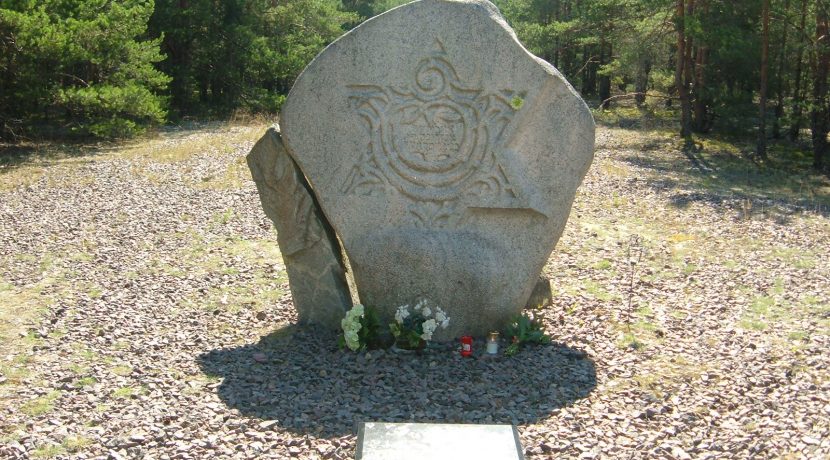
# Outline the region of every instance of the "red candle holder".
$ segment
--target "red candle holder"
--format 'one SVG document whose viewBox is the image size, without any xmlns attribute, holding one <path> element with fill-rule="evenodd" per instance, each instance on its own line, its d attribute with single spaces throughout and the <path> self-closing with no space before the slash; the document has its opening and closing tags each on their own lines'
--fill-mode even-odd
<svg viewBox="0 0 830 460">
<path fill-rule="evenodd" d="M 470 336 L 462 336 L 461 339 L 461 350 L 460 354 L 465 357 L 468 357 L 472 355 L 472 348 L 473 338 Z"/>
</svg>

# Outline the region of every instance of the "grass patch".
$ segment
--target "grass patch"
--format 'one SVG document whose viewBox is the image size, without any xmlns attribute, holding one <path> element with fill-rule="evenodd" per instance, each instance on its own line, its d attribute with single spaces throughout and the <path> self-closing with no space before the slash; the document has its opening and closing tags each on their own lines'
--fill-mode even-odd
<svg viewBox="0 0 830 460">
<path fill-rule="evenodd" d="M 773 326 L 776 333 L 793 341 L 809 339 L 810 333 L 802 329 L 802 320 L 809 319 L 817 325 L 816 331 L 821 334 L 830 334 L 830 303 L 824 303 L 817 297 L 808 295 L 795 301 L 789 300 L 785 297 L 788 290 L 782 279 L 777 279 L 767 295 L 754 297 L 740 318 L 739 326 L 747 330 L 766 331 Z"/>
<path fill-rule="evenodd" d="M 595 269 L 600 270 L 610 270 L 612 267 L 612 262 L 606 259 L 601 259 L 603 260 L 598 261 L 594 266 Z"/>
<path fill-rule="evenodd" d="M 258 120 L 255 124 L 244 126 L 234 126 L 230 124 L 223 124 L 216 126 L 212 132 L 201 130 L 191 134 L 177 135 L 173 134 L 153 139 L 140 139 L 125 145 L 121 146 L 113 151 L 114 155 L 124 158 L 162 163 L 179 163 L 190 159 L 195 156 L 217 151 L 217 146 L 230 146 L 255 141 L 264 134 L 268 123 L 264 120 Z"/>
<path fill-rule="evenodd" d="M 690 313 L 680 310 L 674 310 L 669 313 L 669 315 L 673 318 L 679 320 L 684 320 L 690 316 Z"/>
<path fill-rule="evenodd" d="M 608 301 L 613 300 L 616 296 L 609 292 L 601 286 L 597 282 L 590 280 L 585 280 L 583 283 L 583 290 L 589 295 L 599 300 L 604 301 Z"/>
<path fill-rule="evenodd" d="M 241 187 L 250 177 L 244 157 L 240 156 L 227 164 L 223 170 L 209 172 L 204 176 L 198 176 L 190 163 L 194 158 L 204 155 L 228 155 L 238 150 L 247 151 L 250 145 L 263 135 L 267 126 L 266 120 L 257 120 L 256 124 L 245 126 L 234 126 L 230 124 L 217 125 L 210 133 L 203 130 L 181 135 L 171 134 L 153 139 L 143 139 L 114 149 L 112 155 L 132 161 L 131 170 L 134 174 L 144 178 L 150 182 L 158 185 L 169 181 L 182 180 L 192 187 L 225 190 Z M 154 164 L 181 164 L 181 171 L 170 173 L 154 167 Z"/>
<path fill-rule="evenodd" d="M 130 398 L 140 393 L 140 389 L 133 387 L 127 386 L 125 387 L 121 387 L 117 389 L 112 392 L 111 397 L 117 399 L 123 399 Z"/>
<path fill-rule="evenodd" d="M 755 198 L 781 198 L 808 206 L 822 206 L 825 210 L 830 203 L 830 182 L 827 177 L 811 173 L 809 158 L 795 144 L 771 142 L 769 152 L 769 162 L 758 165 L 745 159 L 746 152 L 754 152 L 754 142 L 738 141 L 717 134 L 698 138 L 703 149 L 697 154 L 703 162 L 709 165 L 709 171 L 705 174 L 697 174 L 686 176 L 690 185 L 698 186 L 720 195 L 746 195 Z M 776 212 L 758 205 L 750 198 L 745 214 L 771 212 Z"/>
<path fill-rule="evenodd" d="M 81 388 L 79 387 L 84 387 L 93 385 L 99 382 L 96 378 L 89 376 L 80 379 L 76 381 L 75 386 Z"/>
<path fill-rule="evenodd" d="M 18 288 L 0 278 L 0 351 L 4 354 L 9 354 L 20 350 L 20 346 L 31 347 L 35 342 L 34 337 L 30 334 L 21 341 L 19 337 L 22 330 L 29 325 L 36 324 L 47 310 L 47 305 L 44 298 L 41 294 L 45 286 L 41 284 Z"/>
<path fill-rule="evenodd" d="M 16 363 L 12 364 L 0 364 L 0 374 L 7 379 L 5 384 L 10 385 L 15 385 L 23 383 L 23 381 L 31 376 L 31 372 L 24 363 Z"/>
<path fill-rule="evenodd" d="M 210 243 L 197 235 L 188 239 L 189 243 L 170 263 L 158 264 L 159 269 L 169 274 L 183 273 L 201 276 L 210 273 L 216 273 L 230 277 L 237 275 L 244 266 L 247 270 L 246 274 L 254 276 L 244 282 L 237 282 L 232 278 L 224 285 L 215 285 L 206 292 L 193 294 L 183 298 L 180 304 L 188 308 L 221 309 L 236 311 L 242 308 L 261 310 L 274 304 L 288 292 L 281 286 L 287 282 L 287 275 L 281 262 L 281 256 L 276 239 L 265 239 L 249 240 L 234 238 L 228 238 Z"/>
<path fill-rule="evenodd" d="M 809 334 L 807 332 L 803 331 L 793 331 L 795 332 L 790 332 L 788 335 L 788 339 L 792 341 L 803 341 L 808 339 L 809 338 Z"/>
<path fill-rule="evenodd" d="M 639 339 L 635 334 L 628 332 L 622 334 L 617 342 L 618 346 L 623 349 L 631 349 L 637 351 L 644 349 L 647 345 Z"/>
<path fill-rule="evenodd" d="M 641 154 L 633 155 L 624 160 L 636 164 L 648 163 L 649 168 L 670 173 L 669 179 L 679 188 L 695 189 L 714 197 L 746 197 L 749 203 L 741 213 L 744 219 L 760 214 L 779 214 L 778 210 L 759 203 L 759 199 L 775 198 L 798 204 L 808 209 L 830 210 L 830 177 L 816 173 L 811 167 L 812 153 L 801 144 L 784 141 L 771 141 L 768 145 L 768 160 L 760 163 L 750 161 L 748 157 L 755 151 L 755 140 L 744 131 L 724 128 L 705 135 L 694 135 L 695 151 L 690 154 L 701 168 L 695 168 L 684 158 L 682 143 L 676 135 L 677 115 L 675 109 L 641 108 L 621 105 L 609 110 L 593 110 L 596 123 L 614 128 L 614 139 L 622 144 L 621 148 L 647 153 L 645 160 Z M 661 150 L 661 155 L 647 155 L 651 150 Z"/>
<path fill-rule="evenodd" d="M 120 365 L 111 369 L 111 373 L 112 372 L 117 375 L 122 376 L 128 376 L 132 374 L 133 370 L 133 368 L 129 366 L 125 365 Z"/>
<path fill-rule="evenodd" d="M 193 184 L 197 188 L 219 190 L 230 190 L 242 188 L 246 181 L 252 181 L 251 175 L 245 156 L 240 156 L 232 162 L 228 163 L 227 167 L 221 173 L 201 178 L 199 182 Z"/>
<path fill-rule="evenodd" d="M 47 169 L 59 172 L 51 176 L 49 182 L 56 182 L 62 185 L 73 185 L 62 182 L 60 178 L 67 175 L 60 173 L 60 168 L 76 168 L 80 165 L 90 162 L 93 156 L 100 154 L 103 150 L 99 145 L 71 143 L 67 144 L 55 142 L 23 142 L 15 144 L 0 144 L 0 191 L 8 191 L 36 184 L 46 173 Z"/>
<path fill-rule="evenodd" d="M 626 322 L 614 321 L 610 324 L 617 330 L 619 335 L 616 343 L 619 348 L 624 349 L 642 350 L 648 347 L 659 344 L 662 340 L 663 334 L 658 324 L 654 322 L 654 312 L 650 306 L 644 305 L 633 311 L 630 318 L 623 318 Z"/>
<path fill-rule="evenodd" d="M 20 411 L 25 414 L 31 416 L 39 416 L 51 412 L 54 408 L 54 403 L 61 395 L 60 391 L 55 390 L 45 395 L 26 402 L 20 407 Z"/>
<path fill-rule="evenodd" d="M 87 295 L 92 299 L 97 299 L 101 298 L 103 294 L 103 290 L 100 287 L 96 286 L 90 286 L 87 291 Z"/>
<path fill-rule="evenodd" d="M 66 449 L 62 446 L 57 444 L 51 444 L 39 447 L 33 451 L 32 456 L 34 458 L 52 458 L 65 453 Z"/>
<path fill-rule="evenodd" d="M 81 436 L 68 436 L 63 440 L 62 445 L 66 450 L 70 452 L 75 453 L 84 449 L 92 445 L 94 443 L 91 439 Z"/>
<path fill-rule="evenodd" d="M 658 400 L 662 400 L 668 395 L 675 394 L 683 388 L 697 381 L 709 368 L 706 364 L 691 362 L 682 356 L 672 355 L 657 355 L 643 362 L 639 367 L 637 373 L 630 378 L 616 380 L 618 386 L 638 389 L 653 396 Z"/>
<path fill-rule="evenodd" d="M 45 172 L 44 166 L 30 165 L 26 165 L 13 168 L 5 167 L 0 163 L 0 192 L 5 192 L 14 190 L 19 188 L 23 188 L 31 186 L 38 182 L 43 176 Z"/>
<path fill-rule="evenodd" d="M 753 299 L 749 307 L 742 317 L 739 326 L 748 330 L 765 331 L 768 327 L 768 322 L 771 318 L 770 316 L 771 310 L 776 306 L 776 302 L 774 298 L 765 296 L 761 296 Z"/>
<path fill-rule="evenodd" d="M 774 249 L 769 255 L 764 258 L 768 261 L 781 261 L 797 269 L 811 269 L 816 267 L 816 255 L 814 251 L 803 248 L 793 248 L 779 247 Z"/>
<path fill-rule="evenodd" d="M 622 177 L 626 177 L 630 174 L 629 170 L 616 164 L 608 162 L 603 162 L 600 166 L 600 170 L 607 176 Z"/>
<path fill-rule="evenodd" d="M 95 361 L 98 359 L 98 355 L 96 352 L 81 344 L 75 345 L 75 355 L 80 358 L 86 361 Z"/>
<path fill-rule="evenodd" d="M 211 219 L 213 223 L 217 224 L 226 225 L 231 222 L 234 218 L 235 214 L 233 208 L 229 208 L 224 211 L 220 213 L 215 213 Z"/>
<path fill-rule="evenodd" d="M 617 341 L 617 346 L 623 349 L 629 348 L 635 350 L 641 350 L 657 344 L 661 341 L 660 329 L 658 325 L 651 321 L 644 319 L 639 319 L 627 324 L 617 324 L 616 327 L 620 335 Z"/>
<path fill-rule="evenodd" d="M 667 109 L 655 98 L 647 97 L 647 104 L 641 108 L 631 105 L 616 105 L 606 110 L 599 108 L 591 111 L 598 124 L 610 127 L 620 127 L 626 129 L 648 130 L 657 129 L 662 130 L 666 129 L 675 130 L 677 122 L 677 112 L 673 109 Z"/>
</svg>

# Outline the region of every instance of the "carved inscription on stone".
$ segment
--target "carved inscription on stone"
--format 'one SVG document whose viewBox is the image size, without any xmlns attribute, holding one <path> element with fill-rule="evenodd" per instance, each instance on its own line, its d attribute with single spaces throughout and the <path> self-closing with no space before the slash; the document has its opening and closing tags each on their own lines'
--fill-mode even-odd
<svg viewBox="0 0 830 460">
<path fill-rule="evenodd" d="M 414 223 L 425 226 L 456 226 L 468 221 L 468 208 L 524 208 L 528 195 L 508 173 L 499 154 L 503 133 L 518 109 L 511 103 L 519 94 L 507 89 L 496 94 L 465 86 L 459 79 L 440 42 L 436 41 L 437 51 L 427 55 L 414 67 L 412 83 L 402 87 L 365 84 L 350 85 L 350 105 L 365 122 L 368 141 L 365 152 L 351 169 L 341 189 L 343 193 L 357 195 L 397 192 L 405 196 L 412 202 L 409 209 Z"/>
</svg>

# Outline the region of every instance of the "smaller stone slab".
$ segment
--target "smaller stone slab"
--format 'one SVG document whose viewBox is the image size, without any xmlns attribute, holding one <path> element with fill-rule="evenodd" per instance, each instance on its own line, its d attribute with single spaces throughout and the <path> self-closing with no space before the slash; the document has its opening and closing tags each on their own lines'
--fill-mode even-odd
<svg viewBox="0 0 830 460">
<path fill-rule="evenodd" d="M 304 177 L 285 147 L 278 125 L 269 129 L 255 145 L 247 157 L 247 161 L 258 190 L 263 209 L 278 231 L 277 239 L 286 267 L 293 299 L 300 323 L 316 325 L 331 329 L 339 329 L 341 320 L 352 304 L 338 241 L 316 202 L 314 195 Z"/>
<path fill-rule="evenodd" d="M 488 460 L 524 460 L 523 449 L 515 426 L 509 425 L 447 424 L 417 423 L 394 423 L 366 422 L 359 425 L 356 453 L 356 460 L 456 460 L 465 459 Z"/>
</svg>

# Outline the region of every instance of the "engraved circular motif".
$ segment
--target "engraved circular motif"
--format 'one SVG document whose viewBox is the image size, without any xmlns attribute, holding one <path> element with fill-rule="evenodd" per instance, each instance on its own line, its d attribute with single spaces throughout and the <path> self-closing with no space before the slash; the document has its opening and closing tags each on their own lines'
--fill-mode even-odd
<svg viewBox="0 0 830 460">
<path fill-rule="evenodd" d="M 416 214 L 421 218 L 432 221 L 454 208 L 446 203 L 481 192 L 495 197 L 506 190 L 508 195 L 514 195 L 490 144 L 498 141 L 513 112 L 510 103 L 499 94 L 460 84 L 455 68 L 446 60 L 443 49 L 438 53 L 422 59 L 414 70 L 409 84 L 401 86 L 381 86 L 369 84 L 351 85 L 353 92 L 350 99 L 365 122 L 371 139 L 368 145 L 368 152 L 350 172 L 342 188 L 345 193 L 371 194 L 375 191 L 385 192 L 387 184 L 416 202 L 438 206 L 439 213 Z"/>
<path fill-rule="evenodd" d="M 454 93 L 452 85 L 457 81 L 456 74 L 445 60 L 431 57 L 420 65 L 415 80 L 416 98 L 394 106 L 380 114 L 380 137 L 383 155 L 379 162 L 387 178 L 406 194 L 420 199 L 433 200 L 449 200 L 457 197 L 460 192 L 459 186 L 468 178 L 475 174 L 484 158 L 488 141 L 486 128 L 480 125 L 480 117 L 474 101 Z"/>
<path fill-rule="evenodd" d="M 417 96 L 422 100 L 437 97 L 448 91 L 448 81 L 457 82 L 457 76 L 453 68 L 447 61 L 441 58 L 433 57 L 422 61 L 418 67 L 415 74 L 415 88 L 417 92 Z"/>
<path fill-rule="evenodd" d="M 446 85 L 446 81 L 444 75 L 439 68 L 434 67 L 424 66 L 424 68 L 420 69 L 416 77 L 416 84 L 420 94 L 423 96 L 429 97 L 438 95 L 443 92 Z"/>
</svg>

